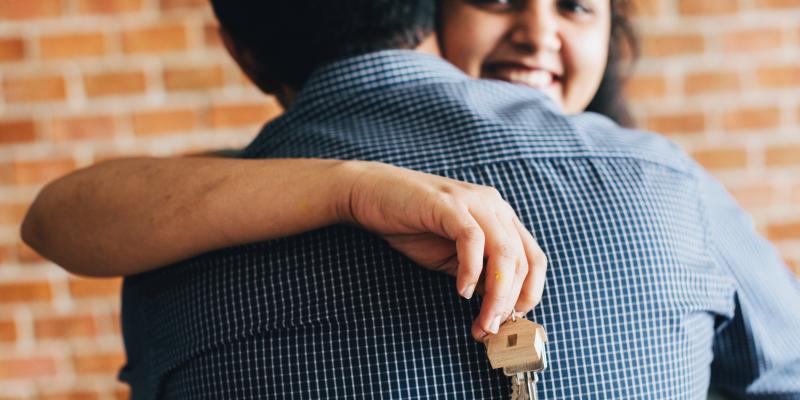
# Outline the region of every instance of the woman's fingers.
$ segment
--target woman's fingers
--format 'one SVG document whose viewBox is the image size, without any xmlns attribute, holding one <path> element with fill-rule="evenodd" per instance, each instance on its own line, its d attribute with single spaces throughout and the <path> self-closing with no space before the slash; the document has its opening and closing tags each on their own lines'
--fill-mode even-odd
<svg viewBox="0 0 800 400">
<path fill-rule="evenodd" d="M 444 231 L 456 244 L 458 267 L 456 275 L 456 288 L 460 295 L 467 299 L 472 297 L 483 269 L 483 259 L 485 239 L 484 232 L 480 225 L 473 217 L 466 208 L 459 207 L 444 213 L 442 223 Z"/>
<path fill-rule="evenodd" d="M 470 299 L 479 287 L 483 287 L 481 310 L 473 326 L 473 333 L 476 338 L 495 332 L 513 310 L 526 311 L 539 302 L 543 286 L 546 260 L 532 236 L 520 223 L 514 211 L 497 190 L 489 187 L 461 182 L 446 178 L 396 168 L 385 171 L 377 167 L 373 175 L 385 180 L 378 190 L 369 179 L 361 179 L 357 193 L 350 202 L 354 221 L 368 229 L 385 237 L 394 248 L 429 269 L 442 270 L 456 276 L 456 289 L 461 296 Z M 439 238 L 451 241 L 451 247 L 444 245 Z"/>
<path fill-rule="evenodd" d="M 511 293 L 516 275 L 516 266 L 521 252 L 519 240 L 515 241 L 513 237 L 508 234 L 507 227 L 502 224 L 493 210 L 482 208 L 470 210 L 484 231 L 486 240 L 485 245 L 485 252 L 488 259 L 485 274 L 485 291 L 479 315 L 476 320 L 479 327 L 488 333 L 496 333 L 504 319 L 510 312 L 510 306 L 513 294 Z"/>
<path fill-rule="evenodd" d="M 524 280 L 518 297 L 514 306 L 516 311 L 525 313 L 529 311 L 541 301 L 544 286 L 547 267 L 547 259 L 544 253 L 532 235 L 519 220 L 518 218 L 514 217 L 514 223 L 522 240 L 528 262 L 528 273 Z"/>
<path fill-rule="evenodd" d="M 525 248 L 524 237 L 519 230 L 516 222 L 517 218 L 511 206 L 504 202 L 505 210 L 498 212 L 498 219 L 502 221 L 507 233 L 515 247 L 516 257 L 513 273 L 512 284 L 505 308 L 509 315 L 513 310 L 520 311 L 515 309 L 522 288 L 526 278 L 529 273 L 529 263 Z"/>
</svg>

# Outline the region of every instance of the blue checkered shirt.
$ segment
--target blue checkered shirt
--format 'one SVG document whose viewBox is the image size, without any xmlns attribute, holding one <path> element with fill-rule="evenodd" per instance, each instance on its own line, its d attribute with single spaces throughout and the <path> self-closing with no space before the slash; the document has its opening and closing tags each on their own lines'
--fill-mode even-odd
<svg viewBox="0 0 800 400">
<path fill-rule="evenodd" d="M 289 112 L 267 125 L 243 155 L 249 158 L 305 157 L 374 160 L 498 188 L 538 240 L 550 261 L 542 302 L 529 316 L 548 330 L 550 365 L 537 388 L 542 399 L 704 399 L 710 385 L 731 396 L 752 399 L 800 399 L 800 287 L 771 245 L 758 236 L 751 223 L 725 190 L 671 142 L 657 135 L 621 128 L 600 115 L 565 116 L 539 91 L 502 82 L 472 80 L 443 60 L 409 51 L 386 51 L 340 61 L 315 72 Z M 479 312 L 480 299 L 459 299 L 451 277 L 423 269 L 390 248 L 382 239 L 355 227 L 334 226 L 287 238 L 222 250 L 125 280 L 123 302 L 124 333 L 129 360 L 120 377 L 132 385 L 134 399 L 330 399 L 506 398 L 511 390 L 509 380 L 488 364 L 484 347 L 469 336 L 471 321 Z"/>
</svg>

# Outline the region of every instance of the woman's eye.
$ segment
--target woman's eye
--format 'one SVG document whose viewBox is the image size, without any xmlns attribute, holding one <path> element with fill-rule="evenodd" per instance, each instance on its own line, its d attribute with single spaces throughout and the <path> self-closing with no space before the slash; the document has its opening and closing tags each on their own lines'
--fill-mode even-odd
<svg viewBox="0 0 800 400">
<path fill-rule="evenodd" d="M 593 7 L 586 1 L 574 0 L 559 0 L 558 5 L 559 9 L 566 12 L 578 14 L 592 14 L 594 11 Z"/>
<path fill-rule="evenodd" d="M 519 3 L 525 0 L 465 0 L 465 2 L 479 8 L 489 11 L 496 12 L 500 12 L 512 10 L 519 6 Z"/>
</svg>

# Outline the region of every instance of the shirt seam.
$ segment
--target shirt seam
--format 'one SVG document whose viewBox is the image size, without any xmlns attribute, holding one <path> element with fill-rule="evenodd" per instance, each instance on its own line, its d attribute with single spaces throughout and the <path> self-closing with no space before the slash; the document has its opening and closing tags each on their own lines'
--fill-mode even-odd
<svg viewBox="0 0 800 400">
<path fill-rule="evenodd" d="M 690 177 L 696 182 L 696 177 L 689 171 L 676 166 L 640 157 L 628 155 L 554 155 L 550 156 L 540 156 L 514 157 L 506 159 L 486 161 L 460 166 L 448 168 L 435 168 L 429 169 L 430 173 L 441 174 L 452 172 L 457 172 L 466 169 L 486 167 L 494 164 L 518 161 L 541 161 L 564 160 L 568 159 L 577 160 L 610 160 L 610 159 L 634 161 L 655 166 L 660 167 L 685 176 Z M 703 208 L 703 214 L 705 218 L 705 208 Z M 383 162 L 383 163 L 392 165 L 391 163 Z"/>
</svg>

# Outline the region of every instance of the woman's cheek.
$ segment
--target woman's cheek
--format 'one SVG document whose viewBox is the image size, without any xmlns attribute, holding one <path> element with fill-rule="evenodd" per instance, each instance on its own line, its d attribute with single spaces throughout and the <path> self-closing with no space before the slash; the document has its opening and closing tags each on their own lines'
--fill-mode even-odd
<svg viewBox="0 0 800 400">
<path fill-rule="evenodd" d="M 474 34 L 469 28 L 459 24 L 454 23 L 449 25 L 444 29 L 443 36 L 443 54 L 445 58 L 457 67 L 469 75 L 473 76 L 475 67 L 472 61 L 475 57 L 475 49 L 470 44 L 470 39 Z"/>
<path fill-rule="evenodd" d="M 564 108 L 566 113 L 577 113 L 583 111 L 594 96 L 599 87 L 606 68 L 608 43 L 602 40 L 597 40 L 598 35 L 590 35 L 581 40 L 574 42 L 567 52 L 565 63 L 568 73 L 568 80 L 565 90 Z"/>
<path fill-rule="evenodd" d="M 492 15 L 472 7 L 459 3 L 461 6 L 453 6 L 445 11 L 443 20 L 442 37 L 443 54 L 445 58 L 468 75 L 475 78 L 480 77 L 484 63 L 502 45 L 503 39 L 511 28 L 511 20 L 508 16 L 500 15 Z"/>
</svg>

